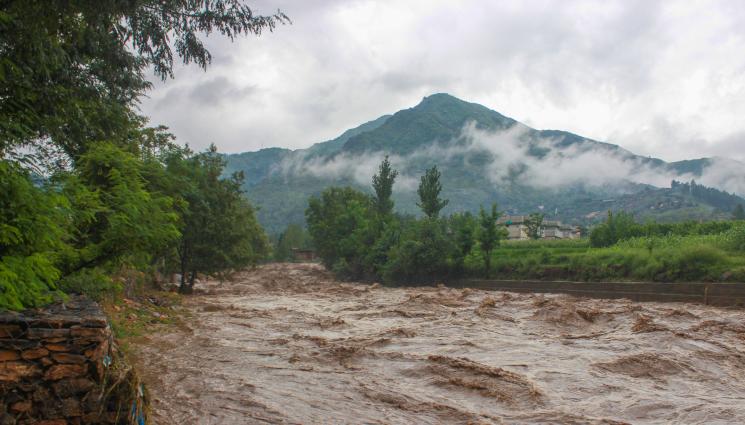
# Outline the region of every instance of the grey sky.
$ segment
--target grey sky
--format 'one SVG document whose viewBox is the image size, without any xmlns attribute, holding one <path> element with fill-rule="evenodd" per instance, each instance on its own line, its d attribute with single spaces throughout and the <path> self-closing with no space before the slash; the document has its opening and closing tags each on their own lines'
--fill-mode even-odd
<svg viewBox="0 0 745 425">
<path fill-rule="evenodd" d="M 208 42 L 215 59 L 206 73 L 194 66 L 178 68 L 175 80 L 157 84 L 141 107 L 154 123 L 168 125 L 180 140 L 200 149 L 213 141 L 225 152 L 239 152 L 274 146 L 298 148 L 335 137 L 347 128 L 415 104 L 428 94 L 445 91 L 465 100 L 476 102 L 537 128 L 556 128 L 621 145 L 635 153 L 675 160 L 705 156 L 720 156 L 745 160 L 745 21 L 745 2 L 733 1 L 485 1 L 260 0 L 246 2 L 265 14 L 280 8 L 293 20 L 293 25 L 278 28 L 275 32 L 231 42 L 213 35 Z"/>
</svg>

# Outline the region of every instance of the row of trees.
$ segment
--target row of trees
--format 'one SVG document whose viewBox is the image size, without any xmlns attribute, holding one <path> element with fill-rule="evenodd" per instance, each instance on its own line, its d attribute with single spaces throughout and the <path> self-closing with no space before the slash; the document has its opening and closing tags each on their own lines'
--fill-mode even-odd
<svg viewBox="0 0 745 425">
<path fill-rule="evenodd" d="M 440 197 L 442 186 L 438 169 L 434 165 L 422 176 L 418 190 L 419 200 L 418 204 L 424 215 L 420 218 L 395 214 L 392 193 L 397 174 L 386 156 L 372 180 L 373 196 L 348 187 L 330 187 L 319 196 L 310 198 L 306 214 L 308 229 L 323 264 L 341 277 L 361 279 L 382 279 L 389 282 L 430 282 L 437 279 L 452 278 L 462 275 L 467 257 L 482 262 L 486 275 L 490 270 L 490 260 L 492 252 L 506 236 L 506 230 L 497 224 L 500 214 L 495 203 L 488 212 L 482 207 L 477 217 L 468 212 L 441 217 L 440 213 L 449 201 Z"/>
<path fill-rule="evenodd" d="M 288 20 L 284 15 L 258 16 L 238 0 L 210 0 L 186 2 L 180 0 L 110 1 L 46 1 L 8 0 L 0 5 L 0 308 L 19 309 L 48 303 L 61 289 L 95 291 L 112 282 L 106 277 L 122 268 L 182 272 L 181 290 L 189 292 L 198 273 L 213 273 L 253 263 L 267 254 L 267 241 L 254 216 L 254 211 L 240 193 L 241 175 L 221 178 L 224 164 L 214 148 L 199 154 L 175 145 L 164 127 L 151 128 L 137 110 L 138 100 L 151 86 L 144 73 L 151 69 L 161 79 L 172 77 L 174 57 L 206 67 L 212 57 L 199 36 L 216 31 L 231 38 L 241 34 L 258 34 Z"/>
</svg>

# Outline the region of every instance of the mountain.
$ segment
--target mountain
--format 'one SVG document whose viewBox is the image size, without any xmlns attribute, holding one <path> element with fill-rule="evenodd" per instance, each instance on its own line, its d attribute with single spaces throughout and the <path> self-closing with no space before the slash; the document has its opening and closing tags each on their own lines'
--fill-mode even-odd
<svg viewBox="0 0 745 425">
<path fill-rule="evenodd" d="M 600 219 L 608 209 L 623 209 L 634 213 L 641 218 L 650 217 L 662 220 L 723 218 L 743 198 L 702 184 L 745 194 L 745 165 L 729 159 L 707 158 L 669 163 L 660 159 L 636 155 L 618 146 L 558 130 L 536 130 L 479 104 L 471 103 L 443 93 L 427 96 L 414 107 L 383 116 L 346 131 L 337 138 L 297 150 L 277 148 L 227 155 L 226 173 L 241 170 L 245 172 L 247 196 L 259 207 L 258 218 L 270 233 L 281 232 L 288 223 L 303 223 L 307 198 L 332 185 L 350 185 L 370 192 L 370 179 L 383 156 L 388 154 L 400 174 L 393 191 L 398 212 L 416 214 L 416 188 L 419 176 L 435 163 L 442 172 L 443 196 L 451 200 L 444 213 L 466 210 L 475 211 L 482 205 L 498 202 L 501 209 L 514 214 L 541 211 L 566 222 L 584 224 Z M 687 182 L 695 179 L 713 193 L 702 189 L 684 191 L 679 187 L 670 187 L 672 180 Z"/>
</svg>

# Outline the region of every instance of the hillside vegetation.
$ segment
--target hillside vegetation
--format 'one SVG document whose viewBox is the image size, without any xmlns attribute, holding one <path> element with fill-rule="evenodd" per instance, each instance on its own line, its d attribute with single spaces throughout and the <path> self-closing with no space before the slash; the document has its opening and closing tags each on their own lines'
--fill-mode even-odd
<svg viewBox="0 0 745 425">
<path fill-rule="evenodd" d="M 494 203 L 489 211 L 481 207 L 479 214 L 457 213 L 446 216 L 439 215 L 450 201 L 441 197 L 444 185 L 437 167 L 429 168 L 421 178 L 418 193 L 423 216 L 419 218 L 395 214 L 391 188 L 398 174 L 386 157 L 373 177 L 373 196 L 351 188 L 328 187 L 319 197 L 310 198 L 306 214 L 309 231 L 322 262 L 340 278 L 378 280 L 390 283 L 431 283 L 470 277 L 513 279 L 674 281 L 745 281 L 745 223 L 742 219 L 699 223 L 692 221 L 670 224 L 652 222 L 638 223 L 630 213 L 608 213 L 604 221 L 591 230 L 589 237 L 577 240 L 506 241 L 506 229 L 496 223 L 502 213 Z M 538 239 L 539 233 L 534 231 L 532 236 Z"/>
<path fill-rule="evenodd" d="M 279 234 L 289 223 L 303 223 L 306 198 L 319 195 L 328 186 L 349 186 L 371 195 L 368 184 L 377 162 L 387 155 L 401 173 L 393 198 L 401 214 L 419 214 L 415 185 L 420 175 L 436 163 L 444 180 L 443 196 L 453 201 L 442 211 L 446 214 L 467 211 L 476 214 L 481 206 L 496 202 L 509 214 L 526 214 L 541 207 L 552 218 L 575 224 L 591 224 L 602 220 L 606 210 L 626 210 L 640 217 L 670 222 L 684 220 L 713 220 L 727 218 L 736 204 L 745 202 L 742 198 L 717 188 L 708 188 L 712 193 L 701 190 L 686 190 L 681 186 L 712 172 L 730 183 L 745 180 L 745 165 L 722 159 L 702 159 L 668 163 L 659 159 L 638 156 L 615 145 L 600 142 L 563 131 L 533 129 L 488 108 L 441 93 L 426 97 L 415 107 L 384 116 L 347 131 L 338 138 L 295 151 L 273 148 L 227 156 L 227 171 L 243 170 L 247 177 L 245 185 L 249 198 L 259 207 L 258 218 L 271 234 Z M 639 176 L 652 177 L 658 186 L 647 184 Z M 671 180 L 685 181 L 672 187 Z"/>
</svg>

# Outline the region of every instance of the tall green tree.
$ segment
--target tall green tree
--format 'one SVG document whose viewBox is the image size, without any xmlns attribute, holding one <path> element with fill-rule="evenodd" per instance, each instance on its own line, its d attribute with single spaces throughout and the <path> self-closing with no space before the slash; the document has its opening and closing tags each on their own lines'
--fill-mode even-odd
<svg viewBox="0 0 745 425">
<path fill-rule="evenodd" d="M 386 218 L 391 216 L 393 212 L 394 204 L 391 198 L 392 194 L 393 185 L 398 174 L 398 171 L 392 168 L 387 154 L 379 167 L 378 173 L 373 176 L 372 180 L 372 184 L 375 194 L 373 201 L 374 206 L 377 213 L 381 218 Z"/>
<path fill-rule="evenodd" d="M 38 146 L 47 155 L 50 144 L 76 160 L 93 140 L 122 141 L 127 139 L 129 129 L 140 120 L 135 111 L 138 98 L 151 86 L 144 74 L 151 68 L 162 80 L 173 76 L 174 55 L 186 63 L 195 63 L 204 68 L 211 62 L 211 56 L 201 38 L 216 31 L 231 39 L 242 34 L 260 34 L 290 20 L 281 12 L 268 16 L 257 15 L 239 0 L 145 0 L 131 1 L 109 0 L 5 0 L 0 7 L 0 156 L 5 157 L 14 148 L 21 146 Z"/>
<path fill-rule="evenodd" d="M 442 190 L 442 185 L 440 181 L 441 174 L 435 165 L 429 169 L 427 169 L 425 173 L 421 178 L 420 184 L 417 191 L 420 201 L 417 205 L 424 213 L 428 218 L 437 218 L 441 209 L 448 205 L 449 200 L 440 198 L 439 196 Z"/>
<path fill-rule="evenodd" d="M 498 209 L 497 203 L 493 203 L 488 214 L 482 206 L 479 213 L 479 226 L 478 239 L 484 263 L 486 277 L 490 276 L 491 268 L 491 255 L 494 249 L 499 246 L 500 239 L 504 237 L 505 229 L 499 227 L 497 221 L 502 214 Z"/>
<path fill-rule="evenodd" d="M 174 157 L 169 162 L 170 171 L 179 177 L 180 181 L 177 185 L 177 192 L 188 207 L 183 209 L 180 228 L 181 236 L 177 244 L 177 266 L 181 276 L 180 291 L 184 293 L 192 292 L 197 274 L 211 274 L 238 269 L 255 264 L 267 256 L 269 249 L 268 239 L 256 219 L 254 209 L 243 195 L 241 188 L 244 178 L 242 173 L 235 173 L 227 178 L 221 178 L 225 161 L 213 145 L 205 152 L 185 158 Z"/>
<path fill-rule="evenodd" d="M 544 218 L 544 214 L 540 213 L 531 213 L 528 217 L 524 222 L 527 228 L 527 234 L 530 239 L 537 240 L 541 238 L 541 232 Z"/>
<path fill-rule="evenodd" d="M 322 192 L 320 197 L 312 197 L 305 212 L 308 228 L 319 256 L 325 266 L 343 277 L 360 277 L 365 269 L 364 259 L 366 251 L 369 247 L 368 241 L 374 212 L 371 198 L 365 194 L 349 187 L 344 188 L 332 187 Z"/>
<path fill-rule="evenodd" d="M 426 217 L 419 220 L 413 221 L 402 230 L 402 234 L 398 242 L 391 249 L 388 256 L 388 260 L 383 271 L 383 279 L 390 282 L 417 283 L 430 283 L 444 280 L 450 277 L 451 267 L 449 260 L 452 256 L 454 245 L 452 240 L 448 235 L 444 220 Z"/>
<path fill-rule="evenodd" d="M 462 271 L 466 257 L 470 254 L 476 242 L 477 222 L 474 216 L 470 212 L 454 213 L 449 218 L 449 232 L 452 236 L 455 245 L 454 258 L 454 266 L 458 273 Z"/>
</svg>

